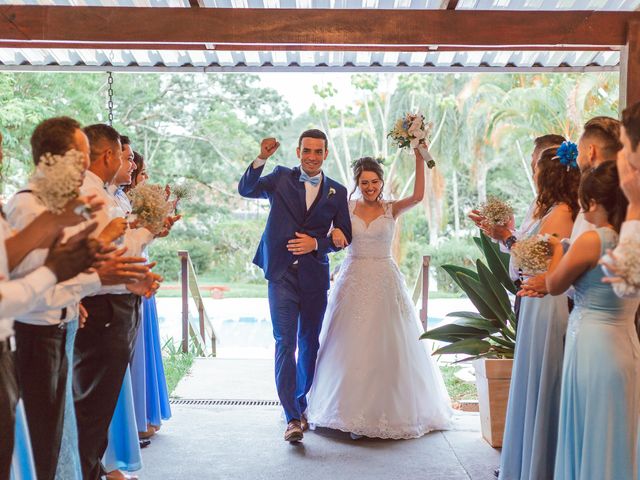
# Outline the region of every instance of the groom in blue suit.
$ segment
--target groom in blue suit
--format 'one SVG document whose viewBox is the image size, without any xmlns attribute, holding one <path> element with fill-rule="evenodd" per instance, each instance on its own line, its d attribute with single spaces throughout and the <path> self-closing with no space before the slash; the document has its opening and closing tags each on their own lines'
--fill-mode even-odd
<svg viewBox="0 0 640 480">
<path fill-rule="evenodd" d="M 326 134 L 316 129 L 302 132 L 296 152 L 300 162 L 300 167 L 290 168 L 277 165 L 270 174 L 262 176 L 265 162 L 280 146 L 274 137 L 262 140 L 260 154 L 248 168 L 239 182 L 238 191 L 243 197 L 268 199 L 271 207 L 266 226 L 253 262 L 263 269 L 268 285 L 268 295 L 274 336 L 276 341 L 275 364 L 276 385 L 288 424 L 284 436 L 286 441 L 294 442 L 302 440 L 307 424 L 305 413 L 307 406 L 306 396 L 313 381 L 321 327 L 327 304 L 327 291 L 329 287 L 329 263 L 327 253 L 339 250 L 328 235 L 332 226 L 342 229 L 349 243 L 352 239 L 346 188 L 323 174 L 322 165 L 328 154 Z M 296 347 L 298 355 L 296 364 Z"/>
</svg>

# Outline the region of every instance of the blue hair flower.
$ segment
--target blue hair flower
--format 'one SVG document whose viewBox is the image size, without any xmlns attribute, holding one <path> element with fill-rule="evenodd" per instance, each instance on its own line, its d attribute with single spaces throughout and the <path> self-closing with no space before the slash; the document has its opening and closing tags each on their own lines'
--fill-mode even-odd
<svg viewBox="0 0 640 480">
<path fill-rule="evenodd" d="M 559 158 L 561 164 L 567 166 L 567 169 L 572 168 L 578 168 L 577 158 L 578 156 L 578 149 L 575 143 L 569 141 L 565 141 L 558 147 L 556 156 Z"/>
</svg>

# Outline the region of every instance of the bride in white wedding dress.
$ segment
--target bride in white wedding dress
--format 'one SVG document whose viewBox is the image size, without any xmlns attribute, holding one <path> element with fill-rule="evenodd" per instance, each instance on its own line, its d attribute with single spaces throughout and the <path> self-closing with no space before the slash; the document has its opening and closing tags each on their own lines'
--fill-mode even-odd
<svg viewBox="0 0 640 480">
<path fill-rule="evenodd" d="M 322 329 L 315 376 L 309 396 L 308 418 L 311 425 L 351 432 L 353 439 L 362 436 L 392 439 L 404 439 L 420 437 L 430 431 L 447 429 L 452 415 L 450 400 L 439 369 L 421 341 L 417 315 L 398 267 L 390 255 L 397 217 L 421 201 L 424 194 L 424 160 L 416 149 L 416 178 L 413 195 L 395 202 L 382 201 L 383 173 L 380 163 L 369 157 L 358 159 L 354 165 L 354 180 L 362 198 L 350 202 L 353 239 L 334 286 L 331 291 Z M 335 245 L 343 246 L 346 241 L 339 229 L 332 232 Z"/>
</svg>

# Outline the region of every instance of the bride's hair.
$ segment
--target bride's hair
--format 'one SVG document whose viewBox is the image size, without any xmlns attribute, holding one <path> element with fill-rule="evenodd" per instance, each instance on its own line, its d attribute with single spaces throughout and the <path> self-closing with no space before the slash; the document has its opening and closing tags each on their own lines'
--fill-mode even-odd
<svg viewBox="0 0 640 480">
<path fill-rule="evenodd" d="M 355 185 L 349 196 L 349 200 L 358 187 L 361 174 L 365 171 L 375 172 L 379 179 L 383 182 L 383 186 L 377 200 L 381 200 L 383 194 L 384 181 L 384 172 L 382 168 L 382 160 L 371 157 L 363 157 L 356 160 L 352 163 L 353 175 Z"/>
</svg>

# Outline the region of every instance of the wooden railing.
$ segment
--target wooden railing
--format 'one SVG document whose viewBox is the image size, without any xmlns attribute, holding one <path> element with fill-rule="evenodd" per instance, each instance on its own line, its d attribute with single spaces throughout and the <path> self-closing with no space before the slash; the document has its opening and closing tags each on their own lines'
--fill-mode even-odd
<svg viewBox="0 0 640 480">
<path fill-rule="evenodd" d="M 197 277 L 189 255 L 188 251 L 178 251 L 178 255 L 180 259 L 181 267 L 182 319 L 182 341 L 181 348 L 184 353 L 189 352 L 189 339 L 190 337 L 196 350 L 197 355 L 202 356 L 216 356 L 216 335 L 207 315 L 200 290 L 198 286 Z M 196 304 L 198 312 L 198 320 L 192 319 L 189 314 L 189 293 Z M 209 339 L 209 346 L 206 344 Z"/>
<path fill-rule="evenodd" d="M 428 312 L 428 301 L 429 279 L 430 256 L 423 256 L 422 266 L 417 276 L 413 290 L 412 299 L 414 306 L 421 298 L 421 307 L 419 313 L 419 317 L 425 332 L 427 330 Z"/>
</svg>

